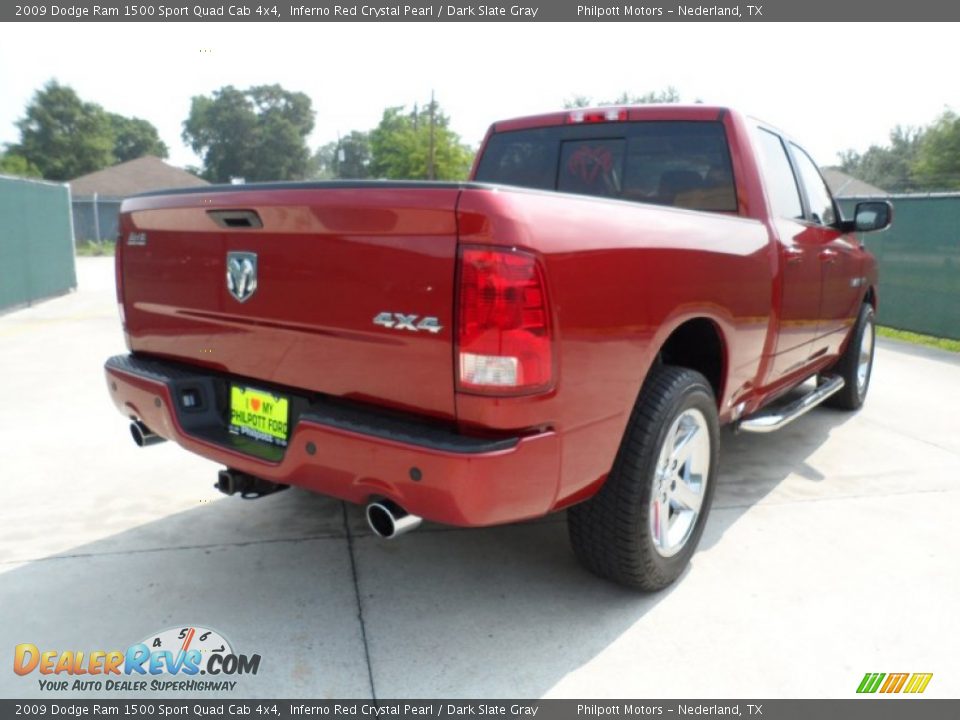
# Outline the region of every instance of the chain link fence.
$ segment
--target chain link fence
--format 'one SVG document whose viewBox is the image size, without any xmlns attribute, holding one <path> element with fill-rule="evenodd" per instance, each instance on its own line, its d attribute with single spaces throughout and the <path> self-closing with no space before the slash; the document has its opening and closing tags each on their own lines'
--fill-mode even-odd
<svg viewBox="0 0 960 720">
<path fill-rule="evenodd" d="M 118 230 L 118 219 L 122 198 L 105 196 L 91 195 L 93 196 L 72 196 L 72 208 L 75 238 L 78 243 L 87 241 L 98 242 L 111 241 L 115 240 Z"/>
</svg>

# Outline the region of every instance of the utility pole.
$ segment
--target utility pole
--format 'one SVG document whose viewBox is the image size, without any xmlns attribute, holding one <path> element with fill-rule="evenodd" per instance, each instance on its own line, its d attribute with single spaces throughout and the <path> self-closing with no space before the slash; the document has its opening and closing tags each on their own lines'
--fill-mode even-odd
<svg viewBox="0 0 960 720">
<path fill-rule="evenodd" d="M 429 139 L 428 165 L 427 172 L 428 180 L 435 180 L 435 164 L 434 160 L 435 148 L 435 110 L 434 91 L 431 90 L 430 112 Z"/>
<path fill-rule="evenodd" d="M 337 135 L 337 144 L 334 162 L 334 179 L 340 179 L 340 168 L 341 164 L 345 159 L 345 154 L 342 143 L 340 132 L 338 130 Z"/>
<path fill-rule="evenodd" d="M 98 244 L 101 243 L 102 239 L 100 235 L 100 230 L 98 198 L 98 193 L 94 191 L 92 205 L 93 210 L 94 230 L 95 239 Z"/>
</svg>

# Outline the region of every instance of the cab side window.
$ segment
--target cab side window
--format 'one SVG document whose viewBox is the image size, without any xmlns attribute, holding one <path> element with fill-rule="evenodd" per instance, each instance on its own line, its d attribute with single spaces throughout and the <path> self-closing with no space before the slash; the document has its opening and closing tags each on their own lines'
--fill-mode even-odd
<svg viewBox="0 0 960 720">
<path fill-rule="evenodd" d="M 779 136 L 759 127 L 756 134 L 759 140 L 760 160 L 764 173 L 772 213 L 780 217 L 794 219 L 803 219 L 803 213 L 799 190 L 786 150 Z"/>
<path fill-rule="evenodd" d="M 823 225 L 833 225 L 836 221 L 836 212 L 831 194 L 816 165 L 805 151 L 797 145 L 791 143 L 793 154 L 804 186 L 806 190 L 813 222 Z"/>
</svg>

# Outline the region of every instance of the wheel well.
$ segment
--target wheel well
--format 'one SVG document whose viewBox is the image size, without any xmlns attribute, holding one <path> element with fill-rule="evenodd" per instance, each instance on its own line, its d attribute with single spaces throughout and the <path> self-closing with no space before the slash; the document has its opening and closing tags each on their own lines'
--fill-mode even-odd
<svg viewBox="0 0 960 720">
<path fill-rule="evenodd" d="M 870 304 L 876 311 L 876 301 L 874 289 L 873 287 L 869 287 L 867 291 L 864 298 L 864 302 Z"/>
<path fill-rule="evenodd" d="M 698 371 L 707 378 L 711 385 L 718 404 L 722 396 L 725 363 L 723 342 L 719 331 L 713 322 L 703 317 L 686 322 L 674 330 L 659 351 L 658 360 L 665 364 L 683 367 Z"/>
</svg>

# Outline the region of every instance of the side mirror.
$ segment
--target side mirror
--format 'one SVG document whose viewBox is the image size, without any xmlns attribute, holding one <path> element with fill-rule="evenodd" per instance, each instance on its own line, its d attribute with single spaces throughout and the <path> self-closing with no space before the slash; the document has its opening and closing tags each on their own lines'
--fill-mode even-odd
<svg viewBox="0 0 960 720">
<path fill-rule="evenodd" d="M 856 232 L 869 232 L 883 230 L 890 226 L 893 216 L 893 207 L 889 201 L 869 201 L 857 203 L 855 207 L 854 218 L 851 229 Z"/>
</svg>

